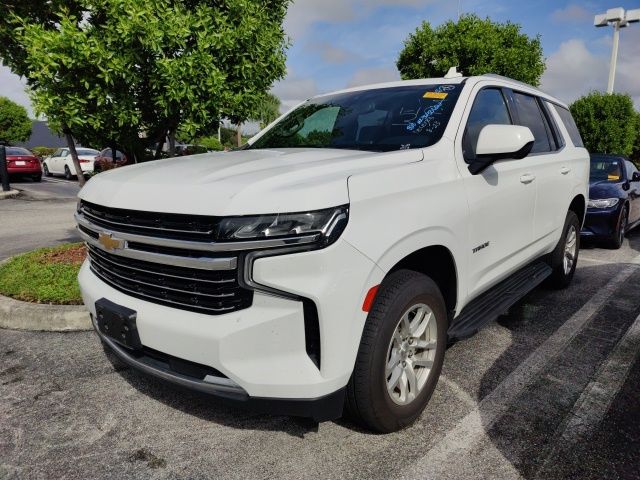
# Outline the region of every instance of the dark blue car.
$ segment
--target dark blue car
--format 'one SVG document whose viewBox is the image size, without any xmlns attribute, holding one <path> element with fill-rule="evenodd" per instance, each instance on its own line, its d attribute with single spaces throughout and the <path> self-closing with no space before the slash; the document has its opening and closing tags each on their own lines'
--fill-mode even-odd
<svg viewBox="0 0 640 480">
<path fill-rule="evenodd" d="M 619 155 L 591 154 L 589 199 L 585 223 L 581 233 L 582 239 L 591 239 L 603 242 L 612 248 L 617 249 L 622 245 L 626 232 L 640 223 L 640 173 L 633 163 L 626 157 Z"/>
</svg>

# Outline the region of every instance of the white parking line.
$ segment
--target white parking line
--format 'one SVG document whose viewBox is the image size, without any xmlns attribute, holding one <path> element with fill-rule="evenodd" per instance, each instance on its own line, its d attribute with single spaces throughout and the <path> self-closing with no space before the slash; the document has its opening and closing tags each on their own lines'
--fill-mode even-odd
<svg viewBox="0 0 640 480">
<path fill-rule="evenodd" d="M 587 386 L 575 404 L 573 409 L 556 435 L 554 446 L 535 478 L 548 478 L 544 473 L 547 467 L 564 447 L 583 440 L 598 426 L 608 411 L 617 394 L 622 387 L 637 357 L 640 353 L 640 316 L 638 316 L 600 368 L 596 376 Z"/>
<path fill-rule="evenodd" d="M 580 255 L 579 257 L 579 261 L 584 261 L 596 263 L 601 264 L 605 264 L 610 265 L 614 263 L 618 263 L 619 262 L 614 262 L 588 257 L 584 255 Z"/>
<path fill-rule="evenodd" d="M 414 463 L 411 468 L 401 472 L 400 478 L 443 478 L 460 464 L 463 457 L 468 458 L 479 441 L 486 437 L 486 433 L 525 389 L 537 379 L 539 374 L 550 361 L 557 356 L 586 325 L 622 284 L 637 270 L 640 259 L 638 255 L 621 271 L 575 313 L 553 334 L 534 351 L 468 414 L 421 458 Z M 482 472 L 476 472 L 476 478 L 482 477 Z"/>
</svg>

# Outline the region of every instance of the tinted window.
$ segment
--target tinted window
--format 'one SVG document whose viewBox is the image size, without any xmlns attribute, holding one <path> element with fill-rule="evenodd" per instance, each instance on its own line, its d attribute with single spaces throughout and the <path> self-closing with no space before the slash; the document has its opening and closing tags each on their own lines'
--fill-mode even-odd
<svg viewBox="0 0 640 480">
<path fill-rule="evenodd" d="M 534 137 L 534 144 L 532 148 L 531 153 L 547 152 L 551 151 L 551 146 L 547 132 L 547 128 L 543 116 L 536 99 L 534 96 L 523 94 L 515 91 L 513 94 L 518 113 L 519 120 L 519 124 L 523 126 L 529 127 Z"/>
<path fill-rule="evenodd" d="M 468 160 L 475 158 L 475 152 L 480 132 L 484 126 L 492 124 L 512 124 L 507 106 L 501 91 L 502 90 L 490 88 L 481 90 L 476 97 L 468 119 L 463 139 L 463 148 L 464 158 Z"/>
<path fill-rule="evenodd" d="M 592 156 L 590 159 L 590 182 L 609 182 L 616 183 L 624 180 L 623 174 L 624 166 L 624 160 L 616 157 Z"/>
<path fill-rule="evenodd" d="M 555 105 L 556 111 L 557 111 L 569 134 L 571 140 L 574 146 L 579 147 L 584 147 L 582 139 L 576 124 L 569 110 L 565 108 Z"/>
<path fill-rule="evenodd" d="M 6 155 L 21 156 L 32 156 L 32 153 L 26 149 L 17 147 L 6 147 Z"/>
<path fill-rule="evenodd" d="M 252 149 L 273 148 L 331 148 L 384 151 L 427 147 L 437 142 L 443 134 L 463 86 L 458 84 L 435 84 L 429 85 L 382 88 L 329 95 L 309 100 L 291 112 L 267 131 L 248 148 Z"/>
<path fill-rule="evenodd" d="M 97 155 L 100 153 L 97 151 L 98 150 L 78 148 L 80 149 L 77 149 L 77 154 L 80 155 Z"/>
<path fill-rule="evenodd" d="M 563 148 L 566 144 L 558 126 L 551 112 L 553 111 L 549 102 L 543 100 L 544 108 L 545 118 L 553 133 L 552 136 L 556 146 L 556 150 Z"/>
</svg>

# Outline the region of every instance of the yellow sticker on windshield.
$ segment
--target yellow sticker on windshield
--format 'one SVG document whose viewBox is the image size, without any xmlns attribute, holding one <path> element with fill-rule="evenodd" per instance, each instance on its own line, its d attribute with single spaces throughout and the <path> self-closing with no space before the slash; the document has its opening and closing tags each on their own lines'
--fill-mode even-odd
<svg viewBox="0 0 640 480">
<path fill-rule="evenodd" d="M 449 95 L 445 92 L 426 92 L 423 96 L 423 98 L 432 99 L 444 99 Z"/>
<path fill-rule="evenodd" d="M 608 180 L 619 180 L 620 178 L 620 176 L 619 175 L 615 175 L 609 174 L 608 176 Z"/>
</svg>

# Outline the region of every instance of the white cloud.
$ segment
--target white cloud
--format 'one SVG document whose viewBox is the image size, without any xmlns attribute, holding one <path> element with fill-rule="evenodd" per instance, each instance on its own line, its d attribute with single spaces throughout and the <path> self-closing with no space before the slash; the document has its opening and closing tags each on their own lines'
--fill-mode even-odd
<svg viewBox="0 0 640 480">
<path fill-rule="evenodd" d="M 30 117 L 33 117 L 33 111 L 30 100 L 25 90 L 26 86 L 26 82 L 16 75 L 12 73 L 10 69 L 4 65 L 0 65 L 0 95 L 8 98 L 26 108 Z"/>
<path fill-rule="evenodd" d="M 285 30 L 294 40 L 305 33 L 310 24 L 321 21 L 336 22 L 350 21 L 368 14 L 376 8 L 387 5 L 394 6 L 406 6 L 419 7 L 432 2 L 432 0 L 317 0 L 295 0 L 290 6 L 284 24 Z"/>
<path fill-rule="evenodd" d="M 579 23 L 589 21 L 593 19 L 593 14 L 583 6 L 578 4 L 571 4 L 562 9 L 555 10 L 551 15 L 552 20 L 556 22 L 574 22 Z"/>
<path fill-rule="evenodd" d="M 316 83 L 313 78 L 307 78 L 299 77 L 296 73 L 289 69 L 285 78 L 275 84 L 271 91 L 275 95 L 281 100 L 281 111 L 286 111 L 302 101 L 314 96 L 318 93 L 318 89 Z"/>
<path fill-rule="evenodd" d="M 609 52 L 594 53 L 584 41 L 579 39 L 573 39 L 561 44 L 558 50 L 547 59 L 547 69 L 542 78 L 541 85 L 542 89 L 568 103 L 593 90 L 605 91 L 607 86 L 610 56 Z M 634 101 L 636 108 L 640 109 L 640 83 L 637 79 L 640 71 L 640 32 L 631 28 L 622 32 L 614 87 L 615 92 L 630 94 Z"/>
<path fill-rule="evenodd" d="M 368 68 L 357 70 L 353 75 L 348 83 L 348 87 L 353 87 L 367 84 L 388 82 L 400 80 L 399 72 L 396 69 L 387 67 L 380 67 L 378 68 Z"/>
<path fill-rule="evenodd" d="M 358 59 L 358 55 L 350 51 L 330 44 L 326 42 L 322 42 L 318 43 L 309 44 L 306 48 L 311 51 L 319 52 L 323 60 L 328 63 L 335 64 L 341 64 L 356 60 Z"/>
</svg>

